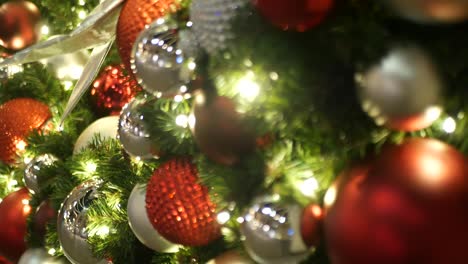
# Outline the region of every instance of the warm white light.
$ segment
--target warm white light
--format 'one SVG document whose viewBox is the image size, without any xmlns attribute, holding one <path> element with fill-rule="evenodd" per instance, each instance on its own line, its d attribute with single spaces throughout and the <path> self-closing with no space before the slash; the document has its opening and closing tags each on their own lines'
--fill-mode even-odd
<svg viewBox="0 0 468 264">
<path fill-rule="evenodd" d="M 177 116 L 175 121 L 178 126 L 186 128 L 188 126 L 189 118 L 187 115 L 182 114 Z"/>
<path fill-rule="evenodd" d="M 48 35 L 50 32 L 50 30 L 48 26 L 47 25 L 43 25 L 40 30 L 41 34 L 44 35 Z"/>
<path fill-rule="evenodd" d="M 57 251 L 53 248 L 52 248 L 48 250 L 48 254 L 50 255 L 54 255 L 56 252 Z"/>
<path fill-rule="evenodd" d="M 81 20 L 82 19 L 86 18 L 87 15 L 85 11 L 83 10 L 82 10 L 78 12 L 78 16 Z"/>
<path fill-rule="evenodd" d="M 180 102 L 184 101 L 183 100 L 183 96 L 181 95 L 177 95 L 174 97 L 174 101 L 179 103 Z"/>
<path fill-rule="evenodd" d="M 9 189 L 12 189 L 17 186 L 18 182 L 17 180 L 9 180 L 7 186 L 8 184 L 7 188 Z"/>
<path fill-rule="evenodd" d="M 27 143 L 23 140 L 16 140 L 15 144 L 17 149 L 17 150 L 22 151 L 24 151 L 27 145 Z"/>
<path fill-rule="evenodd" d="M 22 202 L 23 205 L 29 205 L 29 200 L 25 199 L 23 199 Z"/>
<path fill-rule="evenodd" d="M 80 6 L 83 6 L 87 3 L 83 0 L 79 0 L 78 3 Z"/>
<path fill-rule="evenodd" d="M 324 205 L 327 207 L 329 207 L 333 205 L 336 199 L 337 195 L 337 189 L 336 185 L 332 185 L 327 191 L 324 198 Z"/>
<path fill-rule="evenodd" d="M 239 224 L 241 224 L 245 221 L 243 217 L 239 217 L 236 219 Z"/>
<path fill-rule="evenodd" d="M 63 83 L 64 89 L 65 91 L 69 91 L 72 87 L 73 86 L 73 82 L 71 81 L 64 81 Z"/>
<path fill-rule="evenodd" d="M 23 71 L 23 67 L 20 65 L 12 65 L 8 67 L 8 70 L 9 74 L 13 75 L 15 74 Z"/>
<path fill-rule="evenodd" d="M 194 62 L 190 62 L 188 63 L 188 67 L 190 70 L 194 70 L 196 67 L 196 63 Z"/>
<path fill-rule="evenodd" d="M 276 81 L 279 79 L 279 75 L 275 72 L 270 72 L 269 76 L 271 80 Z"/>
<path fill-rule="evenodd" d="M 196 118 L 195 118 L 194 114 L 190 114 L 188 118 L 188 124 L 191 129 L 194 129 L 195 127 L 196 122 Z"/>
<path fill-rule="evenodd" d="M 440 107 L 436 106 L 432 106 L 427 109 L 426 108 L 425 114 L 426 120 L 430 121 L 434 121 L 438 119 L 440 116 L 442 112 L 442 109 Z"/>
<path fill-rule="evenodd" d="M 96 230 L 95 235 L 102 237 L 103 237 L 107 236 L 110 232 L 110 228 L 107 226 L 102 226 L 100 227 Z"/>
<path fill-rule="evenodd" d="M 80 78 L 84 69 L 83 66 L 77 65 L 67 65 L 66 67 L 62 67 L 57 70 L 57 76 L 59 79 L 70 78 L 74 80 L 76 80 Z"/>
<path fill-rule="evenodd" d="M 192 27 L 193 26 L 193 22 L 192 21 L 188 21 L 186 24 L 187 27 Z"/>
<path fill-rule="evenodd" d="M 97 168 L 97 164 L 91 161 L 87 161 L 89 162 L 86 162 L 85 166 L 85 170 L 89 173 L 93 173 L 95 172 Z"/>
<path fill-rule="evenodd" d="M 455 132 L 456 128 L 456 123 L 454 119 L 450 117 L 449 117 L 445 119 L 442 125 L 442 129 L 447 133 L 451 133 Z"/>
<path fill-rule="evenodd" d="M 260 90 L 260 86 L 250 78 L 249 77 L 245 77 L 241 79 L 240 79 L 236 86 L 236 88 L 239 92 L 242 97 L 247 100 L 252 101 L 259 95 Z"/>
<path fill-rule="evenodd" d="M 306 180 L 300 185 L 300 189 L 303 194 L 308 197 L 314 197 L 319 187 L 318 181 L 314 178 L 313 177 Z"/>
<path fill-rule="evenodd" d="M 222 225 L 228 222 L 231 216 L 228 211 L 224 211 L 220 212 L 217 216 L 217 222 Z"/>
</svg>

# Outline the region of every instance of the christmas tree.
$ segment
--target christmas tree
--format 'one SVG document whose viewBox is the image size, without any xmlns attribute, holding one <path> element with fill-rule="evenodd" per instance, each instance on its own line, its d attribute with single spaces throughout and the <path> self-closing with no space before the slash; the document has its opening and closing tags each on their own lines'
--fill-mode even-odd
<svg viewBox="0 0 468 264">
<path fill-rule="evenodd" d="M 0 263 L 273 263 L 360 264 L 468 263 L 468 224 L 468 1 L 459 0 L 391 0 L 383 1 L 361 0 L 103 0 L 33 0 L 28 1 L 0 0 L 1 77 L 0 88 L 0 254 Z"/>
</svg>

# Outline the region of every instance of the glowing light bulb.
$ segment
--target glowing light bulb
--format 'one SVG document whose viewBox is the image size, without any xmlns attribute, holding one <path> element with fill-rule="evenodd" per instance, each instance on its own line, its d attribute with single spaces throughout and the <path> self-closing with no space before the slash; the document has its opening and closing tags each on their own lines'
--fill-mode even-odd
<svg viewBox="0 0 468 264">
<path fill-rule="evenodd" d="M 260 86 L 249 77 L 248 76 L 240 79 L 236 85 L 236 89 L 238 90 L 241 97 L 249 101 L 252 101 L 259 95 L 260 91 Z"/>
<path fill-rule="evenodd" d="M 178 126 L 185 128 L 188 126 L 189 121 L 189 117 L 186 115 L 182 114 L 177 116 L 175 121 Z"/>
<path fill-rule="evenodd" d="M 231 216 L 228 211 L 224 211 L 220 212 L 217 216 L 217 222 L 222 225 L 228 222 Z"/>
<path fill-rule="evenodd" d="M 78 13 L 78 17 L 81 19 L 87 18 L 86 17 L 87 15 L 85 11 L 84 10 L 80 10 Z"/>
<path fill-rule="evenodd" d="M 455 132 L 457 126 L 455 120 L 453 118 L 449 117 L 445 119 L 442 125 L 442 129 L 447 133 L 451 133 Z"/>
<path fill-rule="evenodd" d="M 47 25 L 43 25 L 40 30 L 41 34 L 44 35 L 48 35 L 50 32 L 50 30 L 48 26 Z"/>
<path fill-rule="evenodd" d="M 48 254 L 52 256 L 56 253 L 56 249 L 52 248 L 48 250 Z"/>
<path fill-rule="evenodd" d="M 97 164 L 91 161 L 87 161 L 89 162 L 86 162 L 85 167 L 86 172 L 90 173 L 94 173 L 95 172 L 97 168 Z"/>
<path fill-rule="evenodd" d="M 300 189 L 303 194 L 308 197 L 314 197 L 319 187 L 318 181 L 314 178 L 313 177 L 306 180 L 300 185 Z"/>
</svg>

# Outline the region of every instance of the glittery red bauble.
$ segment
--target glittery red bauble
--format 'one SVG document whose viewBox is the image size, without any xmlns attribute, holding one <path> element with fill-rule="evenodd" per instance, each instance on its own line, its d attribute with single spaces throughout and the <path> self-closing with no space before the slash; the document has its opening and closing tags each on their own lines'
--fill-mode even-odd
<svg viewBox="0 0 468 264">
<path fill-rule="evenodd" d="M 118 48 L 120 56 L 127 70 L 131 73 L 130 62 L 130 56 L 133 45 L 141 31 L 155 20 L 169 13 L 177 11 L 180 7 L 180 0 L 127 0 L 122 9 L 118 20 L 116 38 Z"/>
<path fill-rule="evenodd" d="M 205 97 L 199 93 L 194 106 L 194 114 L 196 121 L 192 131 L 197 144 L 204 154 L 212 160 L 224 165 L 232 165 L 239 161 L 242 156 L 251 152 L 255 149 L 256 143 L 255 135 L 242 119 L 242 115 L 236 110 L 237 108 L 233 100 L 223 96 L 218 96 L 210 100 L 198 99 Z"/>
<path fill-rule="evenodd" d="M 38 28 L 37 28 L 40 17 L 39 9 L 32 3 L 27 1 L 11 1 L 0 6 L 0 45 L 1 45 L 8 49 L 17 50 L 22 49 L 36 42 L 38 38 Z"/>
<path fill-rule="evenodd" d="M 301 32 L 305 31 L 321 23 L 333 6 L 334 0 L 293 0 L 295 1 L 287 0 L 252 0 L 259 12 L 273 24 L 284 30 L 293 30 Z"/>
<path fill-rule="evenodd" d="M 468 241 L 468 160 L 454 148 L 439 141 L 428 139 L 411 139 L 398 146 L 388 146 L 373 160 L 364 165 L 356 166 L 342 175 L 335 188 L 330 190 L 324 198 L 330 205 L 326 213 L 325 229 L 328 251 L 333 264 L 409 264 L 418 263 L 443 264 L 447 263 L 456 264 L 467 263 L 468 255 L 466 248 Z"/>
<path fill-rule="evenodd" d="M 26 246 L 24 238 L 26 233 L 26 228 L 27 218 L 32 208 L 28 204 L 30 199 L 29 192 L 26 188 L 23 188 L 6 196 L 0 204 L 0 254 L 14 262 L 17 262 L 26 249 Z"/>
<path fill-rule="evenodd" d="M 123 65 L 116 65 L 114 66 L 109 66 L 104 69 L 93 83 L 91 91 L 91 98 L 97 113 L 103 116 L 114 115 L 119 115 L 122 109 L 141 89 L 133 78 L 123 73 Z"/>
<path fill-rule="evenodd" d="M 321 233 L 324 214 L 323 209 L 319 205 L 315 204 L 310 204 L 304 208 L 301 219 L 301 235 L 306 245 L 310 247 L 319 245 Z"/>
<path fill-rule="evenodd" d="M 28 98 L 17 98 L 9 101 L 0 106 L 0 144 L 2 147 L 0 151 L 0 160 L 8 164 L 15 162 L 15 155 L 18 150 L 22 150 L 26 145 L 25 139 L 31 131 L 42 127 L 51 116 L 48 106 L 36 100 Z"/>
<path fill-rule="evenodd" d="M 146 203 L 147 214 L 154 228 L 165 238 L 171 242 L 188 246 L 201 246 L 207 244 L 221 236 L 220 228 L 216 220 L 215 211 L 215 206 L 210 200 L 208 189 L 198 183 L 198 173 L 194 164 L 192 164 L 189 158 L 178 158 L 169 161 L 161 165 L 154 173 L 147 186 Z"/>
</svg>

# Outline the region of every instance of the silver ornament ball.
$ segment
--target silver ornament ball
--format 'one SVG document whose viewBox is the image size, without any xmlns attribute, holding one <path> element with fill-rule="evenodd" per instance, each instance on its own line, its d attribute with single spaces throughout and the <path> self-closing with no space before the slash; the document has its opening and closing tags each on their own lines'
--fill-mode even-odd
<svg viewBox="0 0 468 264">
<path fill-rule="evenodd" d="M 190 19 L 193 23 L 193 29 L 201 46 L 211 55 L 214 55 L 227 48 L 229 42 L 233 40 L 235 36 L 232 23 L 239 15 L 241 8 L 249 4 L 250 0 L 193 0 L 190 9 Z"/>
<path fill-rule="evenodd" d="M 379 64 L 374 66 L 367 71 L 356 75 L 356 80 L 358 84 L 358 90 L 363 110 L 369 114 L 375 121 L 379 125 L 385 125 L 390 128 L 407 131 L 411 131 L 425 128 L 438 118 L 441 112 L 440 105 L 442 97 L 443 85 L 434 65 L 426 54 L 421 50 L 415 47 L 400 47 L 392 49 L 389 54 L 383 58 Z"/>
<path fill-rule="evenodd" d="M 169 16 L 158 19 L 147 28 L 141 32 L 136 40 L 131 53 L 131 68 L 139 84 L 148 92 L 158 96 L 171 96 L 186 92 L 186 84 L 192 79 L 194 70 L 196 66 L 194 58 L 188 57 L 180 47 L 180 32 L 178 22 Z"/>
<path fill-rule="evenodd" d="M 289 264 L 298 263 L 306 258 L 308 254 L 308 248 L 302 239 L 300 232 L 300 222 L 302 210 L 298 205 L 287 204 L 283 205 L 276 202 L 263 201 L 254 205 L 245 213 L 241 227 L 241 233 L 245 238 L 244 245 L 251 258 L 257 262 L 263 264 Z"/>
<path fill-rule="evenodd" d="M 98 190 L 101 184 L 94 181 L 88 181 L 73 189 L 64 201 L 59 212 L 57 223 L 57 227 L 58 239 L 65 255 L 70 262 L 74 264 L 80 264 L 85 263 L 90 264 L 101 263 L 102 260 L 95 258 L 87 241 L 88 236 L 87 229 L 87 213 L 94 200 L 98 198 Z"/>
<path fill-rule="evenodd" d="M 125 151 L 131 156 L 146 160 L 157 157 L 157 151 L 152 142 L 146 123 L 146 117 L 141 112 L 141 108 L 146 104 L 151 103 L 153 99 L 149 99 L 144 96 L 137 96 L 123 108 L 120 116 L 118 128 L 118 137 Z"/>
<path fill-rule="evenodd" d="M 147 214 L 145 205 L 146 193 L 146 185 L 140 184 L 134 187 L 129 198 L 127 207 L 127 211 L 129 224 L 133 232 L 140 242 L 146 246 L 158 252 L 173 253 L 177 252 L 179 250 L 179 246 L 168 241 L 159 234 L 154 228 L 150 222 Z"/>
<path fill-rule="evenodd" d="M 44 248 L 32 248 L 30 249 L 29 249 L 24 252 L 19 260 L 18 264 L 65 264 L 66 262 L 62 260 L 64 259 L 55 258 L 49 255 Z"/>
<path fill-rule="evenodd" d="M 56 157 L 50 154 L 43 154 L 31 160 L 26 166 L 23 179 L 26 187 L 33 193 L 38 194 L 40 191 L 39 182 L 42 180 L 38 176 L 39 172 L 43 166 L 49 166 L 58 160 Z"/>
</svg>

